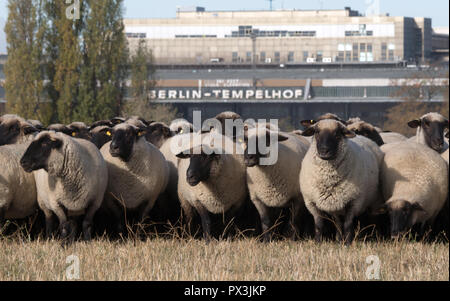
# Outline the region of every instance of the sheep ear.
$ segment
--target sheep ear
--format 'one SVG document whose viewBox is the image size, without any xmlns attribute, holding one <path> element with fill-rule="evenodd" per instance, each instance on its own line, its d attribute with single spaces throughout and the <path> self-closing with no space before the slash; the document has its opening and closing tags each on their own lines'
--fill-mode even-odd
<svg viewBox="0 0 450 301">
<path fill-rule="evenodd" d="M 283 134 L 278 134 L 278 142 L 282 142 L 288 140 L 289 138 L 289 137 Z"/>
<path fill-rule="evenodd" d="M 137 136 L 140 137 L 145 136 L 147 132 L 146 130 L 142 129 L 138 129 L 137 132 Z"/>
<path fill-rule="evenodd" d="M 170 128 L 164 126 L 163 125 L 162 130 L 164 137 L 169 138 L 173 136 L 170 130 Z"/>
<path fill-rule="evenodd" d="M 37 130 L 34 126 L 30 126 L 26 125 L 28 126 L 23 127 L 23 131 L 25 135 L 31 134 L 37 132 L 38 132 L 38 128 Z"/>
<path fill-rule="evenodd" d="M 182 152 L 177 154 L 176 157 L 182 159 L 187 159 L 192 157 L 192 150 L 189 150 L 188 153 Z"/>
<path fill-rule="evenodd" d="M 311 119 L 312 120 L 304 120 L 300 122 L 301 125 L 307 128 L 308 128 L 316 123 L 316 121 Z"/>
<path fill-rule="evenodd" d="M 62 145 L 62 140 L 58 138 L 50 136 L 49 138 L 51 143 L 51 147 L 55 149 L 57 149 L 61 147 Z"/>
<path fill-rule="evenodd" d="M 315 132 L 315 128 L 312 126 L 310 127 L 309 127 L 304 131 L 300 134 L 303 136 L 308 137 L 313 136 Z"/>
<path fill-rule="evenodd" d="M 354 132 L 350 130 L 345 127 L 342 130 L 343 135 L 347 138 L 352 138 L 356 137 L 356 136 L 355 132 Z"/>
<path fill-rule="evenodd" d="M 420 126 L 421 125 L 421 121 L 418 119 L 414 120 L 408 122 L 408 126 L 411 128 L 416 128 Z"/>
</svg>

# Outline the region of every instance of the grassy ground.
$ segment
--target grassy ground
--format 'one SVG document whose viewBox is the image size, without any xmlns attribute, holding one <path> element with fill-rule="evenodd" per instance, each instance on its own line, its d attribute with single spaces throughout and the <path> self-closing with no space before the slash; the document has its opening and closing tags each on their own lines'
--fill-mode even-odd
<svg viewBox="0 0 450 301">
<path fill-rule="evenodd" d="M 318 244 L 309 240 L 297 242 L 289 241 L 281 241 L 269 243 L 261 243 L 254 239 L 247 238 L 232 240 L 214 241 L 207 245 L 203 240 L 185 239 L 150 239 L 143 241 L 133 239 L 122 242 L 99 238 L 87 243 L 77 242 L 66 248 L 62 248 L 59 241 L 38 239 L 28 242 L 25 238 L 0 238 L 0 281 L 9 280 L 67 280 L 66 269 L 71 270 L 73 261 L 66 264 L 67 256 L 76 255 L 79 259 L 80 280 L 266 280 L 367 280 L 366 272 L 373 262 L 366 262 L 368 256 L 374 255 L 379 257 L 381 280 L 449 280 L 449 243 L 427 243 L 403 241 L 365 242 L 359 241 L 348 247 L 334 242 L 325 242 Z"/>
</svg>

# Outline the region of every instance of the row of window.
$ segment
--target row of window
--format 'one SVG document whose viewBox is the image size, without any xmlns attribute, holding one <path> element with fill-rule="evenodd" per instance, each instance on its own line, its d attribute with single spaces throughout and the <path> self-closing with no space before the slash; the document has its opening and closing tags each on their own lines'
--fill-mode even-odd
<svg viewBox="0 0 450 301">
<path fill-rule="evenodd" d="M 334 59 L 338 62 L 369 62 L 374 60 L 372 50 L 372 45 L 368 43 L 367 47 L 364 45 L 360 47 L 355 47 L 349 51 L 338 51 L 338 56 Z M 302 51 L 302 62 L 331 62 L 331 58 L 324 58 L 322 51 L 317 51 L 311 58 L 309 51 Z M 281 63 L 281 57 L 280 52 L 277 51 L 273 53 L 273 58 L 267 57 L 266 52 L 263 51 L 256 55 L 255 59 L 261 63 Z M 238 63 L 242 62 L 251 63 L 252 61 L 252 52 L 246 52 L 245 59 L 241 59 L 238 52 L 232 52 L 232 63 Z M 386 50 L 381 52 L 381 61 L 394 61 L 394 49 Z M 292 51 L 287 53 L 287 62 L 291 63 L 295 62 L 295 52 Z"/>
<path fill-rule="evenodd" d="M 126 33 L 126 37 L 129 38 L 137 38 L 141 39 L 146 38 L 147 34 L 146 36 L 146 33 Z"/>
</svg>

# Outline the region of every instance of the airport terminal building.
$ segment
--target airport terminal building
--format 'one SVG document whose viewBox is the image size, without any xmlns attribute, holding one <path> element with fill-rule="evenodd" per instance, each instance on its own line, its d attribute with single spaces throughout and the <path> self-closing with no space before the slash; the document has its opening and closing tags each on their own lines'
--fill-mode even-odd
<svg viewBox="0 0 450 301">
<path fill-rule="evenodd" d="M 139 39 L 145 39 L 152 50 L 157 64 L 204 64 L 215 63 L 238 64 L 292 64 L 325 63 L 396 62 L 405 61 L 423 62 L 431 59 L 433 34 L 431 18 L 418 17 L 397 17 L 386 15 L 364 16 L 348 7 L 341 10 L 294 10 L 260 11 L 207 11 L 200 7 L 184 9 L 179 8 L 175 19 L 124 19 L 125 31 L 131 45 L 135 45 Z"/>
</svg>

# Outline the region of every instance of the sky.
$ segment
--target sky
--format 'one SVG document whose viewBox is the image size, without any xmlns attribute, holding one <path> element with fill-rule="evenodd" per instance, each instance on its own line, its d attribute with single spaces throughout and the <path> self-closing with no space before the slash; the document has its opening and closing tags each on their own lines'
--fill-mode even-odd
<svg viewBox="0 0 450 301">
<path fill-rule="evenodd" d="M 229 0 L 225 1 L 209 0 L 198 1 L 188 0 L 124 0 L 125 14 L 125 18 L 171 18 L 175 17 L 177 6 L 201 6 L 206 8 L 206 10 L 256 10 L 269 9 L 270 5 L 269 0 Z M 380 13 L 388 13 L 392 16 L 427 17 L 432 18 L 433 27 L 449 27 L 449 0 L 380 0 Z M 293 0 L 273 0 L 273 9 L 342 9 L 347 6 L 364 13 L 370 3 L 376 0 L 311 0 L 307 1 Z M 3 29 L 7 18 L 7 0 L 0 0 L 0 53 L 6 53 L 6 42 Z M 53 0 L 56 1 L 65 1 L 63 0 Z"/>
</svg>

